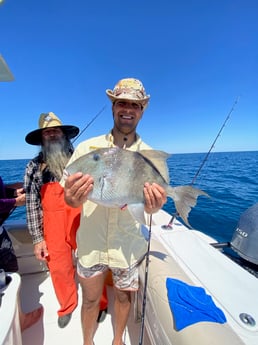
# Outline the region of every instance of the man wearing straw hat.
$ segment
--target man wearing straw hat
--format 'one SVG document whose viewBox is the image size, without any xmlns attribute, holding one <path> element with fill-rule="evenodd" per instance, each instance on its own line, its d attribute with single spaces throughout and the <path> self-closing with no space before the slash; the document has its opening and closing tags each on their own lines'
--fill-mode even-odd
<svg viewBox="0 0 258 345">
<path fill-rule="evenodd" d="M 92 191 L 94 182 L 92 177 L 78 172 L 67 177 L 65 182 L 61 181 L 65 186 L 65 198 L 67 203 L 74 208 L 83 205 L 81 215 L 80 226 L 77 233 L 78 261 L 77 270 L 83 293 L 82 316 L 82 325 L 84 340 L 84 345 L 94 345 L 93 339 L 95 330 L 95 318 L 98 312 L 97 308 L 106 274 L 110 268 L 113 275 L 115 300 L 114 304 L 115 316 L 113 345 L 123 345 L 123 335 L 129 315 L 131 300 L 131 292 L 138 290 L 138 266 L 147 252 L 147 244 L 141 232 L 141 226 L 132 217 L 127 209 L 109 208 L 95 204 L 87 199 L 88 193 Z M 127 78 L 119 81 L 113 89 L 105 91 L 112 103 L 112 108 L 114 124 L 110 133 L 87 140 L 78 145 L 68 164 L 85 154 L 98 148 L 119 147 L 134 151 L 150 149 L 148 145 L 144 143 L 136 132 L 136 128 L 147 106 L 150 97 L 146 93 L 141 81 L 133 78 Z M 146 183 L 143 191 L 145 198 L 145 212 L 150 213 L 157 212 L 166 201 L 166 192 L 160 185 Z M 133 253 L 128 248 L 133 248 Z"/>
<path fill-rule="evenodd" d="M 28 228 L 31 235 L 34 246 L 34 252 L 37 259 L 42 261 L 46 261 L 50 272 L 56 295 L 60 305 L 58 312 L 58 326 L 62 328 L 66 327 L 78 302 L 72 251 L 76 249 L 75 234 L 79 225 L 81 208 L 72 208 L 65 204 L 64 199 L 63 189 L 58 182 L 63 174 L 63 169 L 71 156 L 73 152 L 73 146 L 70 140 L 79 134 L 79 128 L 72 125 L 63 125 L 59 118 L 52 112 L 48 113 L 42 113 L 39 118 L 39 128 L 27 134 L 25 139 L 28 144 L 40 146 L 41 150 L 37 156 L 29 162 L 26 168 L 24 186 L 26 193 L 26 207 Z M 104 295 L 100 307 L 101 311 L 107 309 L 107 299 Z"/>
</svg>

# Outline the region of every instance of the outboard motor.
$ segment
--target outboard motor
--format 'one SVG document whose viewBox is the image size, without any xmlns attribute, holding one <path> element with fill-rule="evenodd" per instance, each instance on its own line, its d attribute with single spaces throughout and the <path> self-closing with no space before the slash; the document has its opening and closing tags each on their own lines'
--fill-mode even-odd
<svg viewBox="0 0 258 345">
<path fill-rule="evenodd" d="M 254 264 L 258 265 L 258 202 L 251 207 L 246 210 L 241 216 L 238 223 L 237 227 L 230 243 L 233 250 L 237 252 L 239 256 L 248 261 Z"/>
</svg>

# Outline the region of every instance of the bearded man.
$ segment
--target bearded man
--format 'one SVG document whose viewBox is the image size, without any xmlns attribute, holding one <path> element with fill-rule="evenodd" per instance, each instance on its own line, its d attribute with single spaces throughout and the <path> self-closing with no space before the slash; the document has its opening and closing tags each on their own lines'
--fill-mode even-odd
<svg viewBox="0 0 258 345">
<path fill-rule="evenodd" d="M 27 164 L 24 180 L 24 186 L 26 194 L 26 209 L 28 229 L 31 235 L 34 246 L 34 253 L 37 259 L 47 263 L 50 273 L 56 296 L 60 305 L 58 312 L 58 326 L 62 328 L 66 327 L 70 320 L 73 312 L 78 303 L 77 287 L 75 279 L 75 269 L 73 261 L 73 252 L 76 248 L 75 234 L 79 225 L 81 208 L 71 208 L 64 201 L 64 192 L 59 182 L 63 174 L 63 170 L 73 152 L 73 146 L 70 140 L 79 134 L 79 128 L 71 125 L 63 125 L 59 118 L 52 112 L 41 114 L 39 120 L 39 129 L 30 132 L 25 138 L 27 143 L 33 145 L 39 145 L 41 149 L 38 155 Z M 101 312 L 107 309 L 107 305 L 106 290 L 104 288 L 100 308 L 99 320 L 101 317 Z"/>
</svg>

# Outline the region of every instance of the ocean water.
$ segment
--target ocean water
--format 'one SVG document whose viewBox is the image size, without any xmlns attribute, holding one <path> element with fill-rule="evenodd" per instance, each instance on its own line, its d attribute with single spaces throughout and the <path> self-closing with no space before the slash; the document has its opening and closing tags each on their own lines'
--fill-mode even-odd
<svg viewBox="0 0 258 345">
<path fill-rule="evenodd" d="M 194 186 L 203 190 L 210 195 L 207 197 L 199 197 L 196 207 L 191 210 L 189 217 L 189 222 L 193 228 L 200 230 L 220 241 L 230 241 L 240 216 L 249 207 L 258 202 L 258 151 L 253 151 L 249 152 L 241 152 L 211 153 L 205 161 L 206 153 L 182 154 L 176 154 L 171 156 L 168 160 L 168 164 L 171 181 L 172 186 L 192 184 L 190 183 L 195 179 Z M 26 165 L 29 160 L 0 160 L 0 173 L 5 183 L 9 183 L 22 181 Z M 9 218 L 14 219 L 25 219 L 25 207 L 18 207 Z M 175 211 L 173 201 L 170 198 L 163 208 L 172 215 Z M 196 179 L 195 176 L 201 165 L 202 167 Z"/>
</svg>

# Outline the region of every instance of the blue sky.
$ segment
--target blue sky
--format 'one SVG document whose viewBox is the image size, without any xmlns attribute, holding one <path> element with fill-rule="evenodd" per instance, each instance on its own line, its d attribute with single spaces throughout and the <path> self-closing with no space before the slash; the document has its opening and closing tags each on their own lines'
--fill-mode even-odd
<svg viewBox="0 0 258 345">
<path fill-rule="evenodd" d="M 213 151 L 233 151 L 258 150 L 258 0 L 163 0 L 157 1 L 141 0 L 120 1 L 50 0 L 5 0 L 0 7 L 0 53 L 8 64 L 15 78 L 13 82 L 0 82 L 0 112 L 1 118 L 0 159 L 31 158 L 38 153 L 38 147 L 27 145 L 24 138 L 27 133 L 37 128 L 40 113 L 53 111 L 61 118 L 64 124 L 73 124 L 83 129 L 102 108 L 107 107 L 75 144 L 90 137 L 105 133 L 112 128 L 111 106 L 104 90 L 113 87 L 118 80 L 125 77 L 136 77 L 143 81 L 147 92 L 151 95 L 151 101 L 137 130 L 146 142 L 155 148 L 172 153 L 207 152 L 238 96 L 240 98 Z"/>
</svg>

